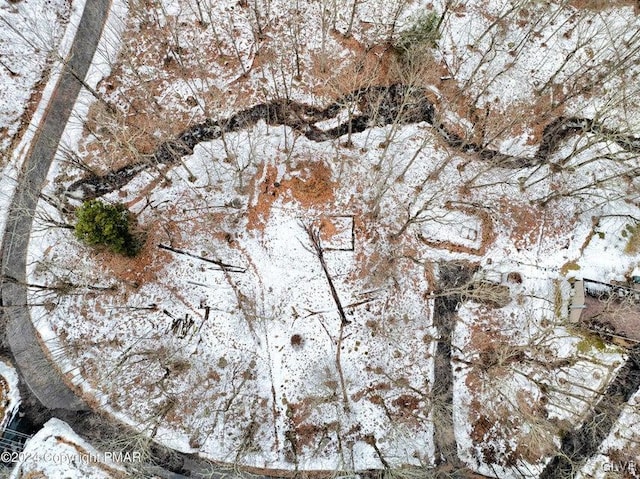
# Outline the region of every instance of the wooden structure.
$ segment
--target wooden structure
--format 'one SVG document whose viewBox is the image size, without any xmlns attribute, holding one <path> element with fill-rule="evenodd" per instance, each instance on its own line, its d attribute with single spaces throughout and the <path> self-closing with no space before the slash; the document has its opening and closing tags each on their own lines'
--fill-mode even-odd
<svg viewBox="0 0 640 479">
<path fill-rule="evenodd" d="M 623 286 L 586 279 L 576 280 L 573 287 L 574 292 L 569 309 L 569 322 L 579 324 L 597 332 L 625 338 L 640 343 L 640 290 Z"/>
</svg>

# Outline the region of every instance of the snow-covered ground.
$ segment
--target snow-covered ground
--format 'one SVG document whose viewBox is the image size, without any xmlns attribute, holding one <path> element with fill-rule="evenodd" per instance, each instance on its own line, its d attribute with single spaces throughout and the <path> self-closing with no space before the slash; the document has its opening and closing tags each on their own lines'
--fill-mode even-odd
<svg viewBox="0 0 640 479">
<path fill-rule="evenodd" d="M 126 203 L 146 233 L 146 245 L 135 260 L 89 250 L 49 220 L 72 222 L 74 218 L 41 201 L 30 248 L 29 281 L 59 288 L 32 292 L 32 319 L 61 366 L 84 393 L 117 417 L 149 433 L 170 446 L 225 462 L 289 469 L 363 469 L 434 463 L 431 385 L 436 339 L 430 293 L 436 289 L 439 262 L 464 261 L 479 266 L 486 277 L 520 276 L 508 284 L 511 300 L 506 306 L 466 300 L 460 307 L 454 337 L 454 419 L 460 455 L 469 466 L 485 474 L 518 477 L 513 461 L 535 475 L 557 449 L 562 433 L 578 424 L 625 356 L 617 346 L 592 347 L 589 337 L 565 323 L 569 289 L 567 273 L 603 281 L 624 280 L 638 266 L 638 253 L 628 253 L 622 230 L 640 216 L 634 193 L 637 157 L 592 132 L 566 138 L 545 164 L 514 169 L 502 168 L 447 146 L 435 129 L 426 124 L 377 126 L 335 141 L 314 142 L 286 127 L 260 123 L 200 145 L 173 168 L 150 168 L 103 200 Z M 410 78 L 380 67 L 392 57 L 381 45 L 396 17 L 401 30 L 429 3 L 363 2 L 352 24 L 347 9 L 333 16 L 309 2 L 291 10 L 289 2 L 216 2 L 199 12 L 199 2 L 166 2 L 157 8 L 129 11 L 121 55 L 90 80 L 114 109 L 81 97 L 63 146 L 93 170 L 105 171 L 141 158 L 190 124 L 283 96 L 321 106 L 354 88 Z M 429 69 L 409 72 L 437 98 L 436 107 L 447 126 L 509 154 L 533 157 L 546 125 L 560 115 L 594 115 L 593 104 L 608 127 L 636 131 L 633 96 L 618 94 L 637 77 L 638 65 L 624 61 L 595 87 L 582 83 L 600 72 L 605 57 L 634 43 L 638 20 L 627 7 L 595 12 L 555 6 L 549 18 L 541 5 L 517 9 L 512 2 L 481 0 L 456 4 L 443 23 L 441 39 Z M 53 167 L 46 193 L 75 208 L 79 203 L 63 197 L 63 188 L 86 173 L 70 164 L 66 154 Z M 341 245 L 325 251 L 326 266 L 349 323 L 343 324 L 329 283 L 305 226 L 318 231 L 323 246 Z M 343 120 L 363 106 L 353 102 L 338 114 Z M 212 51 L 196 48 L 206 42 Z"/>
<path fill-rule="evenodd" d="M 99 294 L 92 321 L 83 321 L 81 311 L 88 303 L 84 293 L 55 307 L 43 294 L 44 307 L 65 315 L 74 326 L 51 323 L 38 307 L 32 310 L 44 339 L 53 343 L 64 328 L 65 343 L 85 352 L 83 372 L 94 376 L 92 391 L 107 408 L 145 428 L 159 426 L 159 438 L 182 450 L 194 450 L 231 463 L 239 459 L 254 466 L 287 468 L 296 460 L 300 468 L 325 469 L 382 467 L 374 447 L 361 438 L 374 437 L 390 464 L 429 464 L 432 460 L 432 430 L 426 410 L 433 349 L 427 294 L 430 286 L 420 266 L 401 259 L 393 281 L 375 271 L 387 267 L 394 250 L 367 219 L 360 198 L 352 196 L 351 185 L 333 184 L 330 166 L 319 163 L 320 158 L 332 156 L 333 145 L 298 139 L 300 159 L 285 163 L 281 152 L 285 139 L 285 128 L 268 130 L 262 124 L 251 133 L 260 139 L 260 155 L 273 161 L 251 167 L 251 176 L 243 194 L 238 190 L 235 172 L 210 158 L 225 154 L 222 141 L 201 146 L 180 167 L 167 173 L 173 186 L 150 191 L 147 197 L 138 194 L 145 175 L 128 186 L 125 201 L 135 204 L 152 229 L 136 268 L 107 255 L 99 263 L 87 262 L 82 249 L 64 247 L 69 238 L 59 230 L 45 230 L 35 235 L 31 245 L 50 248 L 48 252 L 32 250 L 35 256 L 47 255 L 54 270 L 46 271 L 40 265 L 32 272 L 47 283 L 51 272 L 83 289 L 90 282 L 93 288 L 126 287 L 115 294 Z M 320 234 L 332 236 L 331 217 L 348 214 L 355 215 L 355 251 L 326 251 L 326 262 L 350 322 L 342 331 L 328 283 L 303 226 L 325 225 Z M 226 272 L 206 261 L 216 259 L 243 269 Z M 166 215 L 182 218 L 178 229 L 164 230 Z M 125 376 L 116 388 L 103 389 L 108 377 Z M 157 250 L 160 243 L 202 258 Z M 227 137 L 228 144 L 240 145 L 245 132 Z M 100 354 L 84 347 L 87 338 L 100 347 Z M 189 390 L 189 395 L 178 403 L 170 399 Z M 143 410 L 137 410 L 143 388 L 146 400 Z M 187 170 L 199 179 L 189 184 L 185 176 Z M 238 197 L 240 209 L 224 205 Z M 288 444 L 296 433 L 299 445 Z"/>
<path fill-rule="evenodd" d="M 559 445 L 563 432 L 579 426 L 589 409 L 588 405 L 599 398 L 599 393 L 611 380 L 626 357 L 620 348 L 603 345 L 597 348 L 575 330 L 566 328 L 565 317 L 554 317 L 553 281 L 526 278 L 521 285 L 512 285 L 513 303 L 501 309 L 492 309 L 478 303 L 469 303 L 462 306 L 454 343 L 459 352 L 453 363 L 462 365 L 456 376 L 454 391 L 458 443 L 461 456 L 483 474 L 492 475 L 498 471 L 500 477 L 522 477 L 522 470 L 533 478 L 541 471 L 547 459 Z"/>
<path fill-rule="evenodd" d="M 60 74 L 62 62 L 67 57 L 84 5 L 84 0 L 75 0 L 72 4 L 67 0 L 29 0 L 17 3 L 1 0 L 0 5 L 0 61 L 4 63 L 0 67 L 0 159 L 0 231 L 4 231 L 6 215 L 22 165 Z M 17 135 L 21 126 L 23 130 Z"/>
<path fill-rule="evenodd" d="M 57 60 L 57 46 L 64 33 L 70 14 L 70 2 L 66 0 L 29 0 L 21 2 L 11 2 L 4 0 L 0 3 L 0 151 L 4 156 L 20 125 L 20 120 L 26 109 L 36 107 L 38 102 L 37 93 L 37 86 L 53 62 Z"/>
<path fill-rule="evenodd" d="M 123 466 L 124 462 L 135 462 L 139 456 L 132 453 L 128 456 L 115 454 L 122 451 L 108 451 L 106 457 L 104 452 L 97 450 L 74 432 L 68 424 L 55 418 L 48 421 L 26 444 L 23 452 L 18 455 L 19 459 L 10 475 L 10 479 L 27 479 L 37 477 L 51 479 L 107 479 L 121 477 L 126 477 Z"/>
<path fill-rule="evenodd" d="M 592 478 L 597 479 L 610 477 L 613 473 L 617 473 L 624 477 L 640 477 L 640 449 L 639 445 L 640 417 L 640 406 L 639 401 L 640 393 L 636 393 L 630 400 L 623 411 L 619 421 L 601 446 L 598 454 L 591 458 L 576 477 L 580 479 Z"/>
</svg>

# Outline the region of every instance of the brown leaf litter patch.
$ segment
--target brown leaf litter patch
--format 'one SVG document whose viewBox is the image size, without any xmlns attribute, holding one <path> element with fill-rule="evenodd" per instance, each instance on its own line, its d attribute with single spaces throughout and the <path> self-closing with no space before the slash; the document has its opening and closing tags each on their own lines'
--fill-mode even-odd
<svg viewBox="0 0 640 479">
<path fill-rule="evenodd" d="M 370 383 L 370 385 L 363 389 L 351 394 L 351 400 L 355 402 L 359 402 L 365 397 L 369 398 L 373 396 L 379 395 L 380 391 L 391 391 L 391 384 L 387 382 L 377 382 L 375 383 Z"/>
<path fill-rule="evenodd" d="M 403 235 L 400 242 L 388 230 L 397 227 L 393 224 L 388 225 L 371 213 L 367 206 L 353 200 L 349 205 L 349 211 L 353 212 L 354 265 L 348 276 L 348 281 L 353 282 L 364 281 L 361 287 L 373 290 L 379 288 L 390 288 L 398 294 L 402 293 L 401 289 L 410 283 L 415 290 L 419 290 L 426 294 L 422 283 L 426 280 L 428 285 L 436 285 L 432 266 L 423 266 L 416 262 L 424 248 L 418 238 L 413 235 Z"/>
<path fill-rule="evenodd" d="M 319 223 L 320 237 L 322 241 L 330 241 L 338 232 L 338 228 L 335 223 L 334 219 L 332 217 L 323 215 L 320 220 Z"/>
<path fill-rule="evenodd" d="M 278 181 L 278 173 L 275 165 L 264 163 L 262 167 L 251 181 L 252 195 L 247 213 L 248 223 L 246 227 L 250 230 L 263 230 L 267 223 L 274 203 L 279 200 L 286 204 L 294 203 L 299 207 L 306 210 L 322 210 L 331 208 L 334 198 L 334 191 L 337 186 L 333 181 L 330 167 L 322 160 L 305 160 L 300 162 L 294 167 L 288 168 L 283 178 Z"/>
<path fill-rule="evenodd" d="M 203 121 L 208 117 L 215 119 L 214 111 L 225 111 L 232 102 L 234 112 L 255 103 L 256 91 L 244 83 L 227 91 L 221 90 L 210 80 L 214 65 L 228 71 L 241 71 L 236 56 L 223 54 L 233 50 L 225 38 L 217 37 L 217 45 L 204 49 L 194 47 L 201 44 L 212 44 L 211 38 L 197 26 L 181 29 L 181 45 L 176 45 L 172 24 L 178 20 L 170 15 L 165 16 L 166 22 L 163 26 L 149 18 L 149 9 L 132 16 L 139 22 L 132 22 L 123 35 L 123 49 L 109 76 L 101 81 L 96 88 L 110 104 L 100 100 L 90 107 L 84 135 L 94 134 L 98 139 L 93 139 L 87 144 L 83 160 L 98 172 L 121 167 L 140 160 L 142 155 L 152 155 L 162 142 L 177 136 L 190 125 Z M 191 83 L 200 78 L 208 87 L 193 90 L 190 95 L 176 93 L 170 86 L 180 82 Z"/>
<path fill-rule="evenodd" d="M 466 377 L 465 382 L 470 391 L 474 394 L 482 391 L 488 380 L 506 379 L 511 374 L 510 369 L 511 364 L 525 360 L 522 348 L 515 345 L 501 332 L 505 327 L 502 310 L 493 310 L 487 311 L 479 311 L 470 327 L 470 334 L 468 342 L 464 349 L 466 353 L 472 357 L 469 361 L 470 370 Z"/>
<path fill-rule="evenodd" d="M 546 417 L 546 408 L 544 402 L 525 391 L 519 391 L 514 404 L 504 401 L 490 404 L 480 399 L 473 399 L 470 406 L 471 439 L 473 444 L 479 449 L 483 461 L 489 464 L 497 464 L 508 467 L 512 467 L 524 461 L 535 464 L 557 451 L 554 440 L 559 432 L 558 427 Z"/>
<path fill-rule="evenodd" d="M 322 97 L 335 98 L 340 97 L 353 91 L 373 84 L 380 85 L 388 85 L 397 80 L 393 66 L 395 62 L 394 53 L 390 46 L 380 44 L 367 47 L 353 37 L 347 37 L 337 32 L 331 32 L 331 37 L 342 47 L 342 51 L 347 53 L 346 58 L 335 51 L 315 51 L 310 54 L 311 62 L 310 68 L 314 79 L 320 80 L 312 90 L 312 94 Z"/>
<path fill-rule="evenodd" d="M 339 431 L 340 425 L 335 421 L 319 424 L 310 420 L 314 412 L 323 405 L 330 404 L 337 399 L 333 396 L 307 396 L 297 403 L 287 403 L 287 416 L 290 421 L 290 431 L 287 436 L 297 451 L 302 447 L 311 447 L 325 437 L 332 431 Z"/>
<path fill-rule="evenodd" d="M 436 106 L 436 112 L 451 112 L 456 116 L 474 125 L 471 130 L 461 122 L 446 120 L 445 124 L 448 130 L 457 134 L 467 141 L 482 145 L 494 145 L 502 139 L 508 139 L 528 132 L 527 144 L 538 145 L 542 138 L 544 129 L 550 121 L 564 114 L 564 95 L 561 85 L 551 85 L 546 91 L 533 95 L 530 99 L 514 102 L 508 102 L 498 98 L 481 108 L 475 106 L 477 102 L 472 89 L 466 88 L 455 80 L 455 76 L 444 63 L 440 63 L 431 57 L 425 57 L 411 77 L 416 86 L 421 86 L 431 90 L 434 86 L 439 94 L 426 93 L 430 99 Z M 395 70 L 394 81 L 406 81 L 406 71 L 403 76 L 402 65 L 396 62 Z M 443 117 L 438 120 L 444 121 Z"/>
<path fill-rule="evenodd" d="M 137 108 L 131 108 L 128 113 L 120 110 L 110 110 L 103 102 L 96 102 L 90 107 L 85 124 L 85 136 L 91 134 L 96 137 L 79 149 L 84 163 L 98 173 L 103 174 L 111 170 L 120 168 L 129 164 L 141 161 L 153 154 L 165 138 L 174 138 L 189 126 L 189 119 L 186 113 L 174 111 L 160 111 L 144 106 Z M 131 92 L 135 103 L 140 98 L 138 94 Z"/>
<path fill-rule="evenodd" d="M 393 385 L 388 382 L 375 382 L 364 388 L 350 395 L 352 402 L 358 402 L 364 399 L 381 408 L 389 419 L 395 423 L 401 423 L 407 426 L 412 426 L 418 428 L 424 425 L 426 418 L 424 412 L 428 409 L 423 398 L 408 393 L 398 394 Z M 367 366 L 366 370 L 381 373 L 383 370 L 373 369 Z M 403 380 L 395 387 L 399 387 L 408 382 Z"/>
<path fill-rule="evenodd" d="M 323 405 L 333 403 L 337 399 L 333 396 L 306 396 L 298 402 L 289 402 L 287 405 L 287 415 L 290 419 L 293 425 L 297 427 L 309 419 L 317 408 Z"/>
<path fill-rule="evenodd" d="M 636 14 L 640 13 L 640 3 L 636 0 L 569 0 L 569 4 L 575 8 L 581 10 L 583 9 L 597 11 L 601 11 L 613 8 L 617 8 L 621 7 L 630 6 L 634 7 L 634 11 Z"/>
<path fill-rule="evenodd" d="M 531 204 L 512 199 L 500 198 L 497 207 L 499 220 L 502 227 L 514 245 L 519 250 L 528 250 L 535 246 L 543 237 L 545 242 L 574 230 L 576 219 L 574 215 L 567 217 L 563 214 L 551 213 L 544 207 L 538 204 Z"/>
<path fill-rule="evenodd" d="M 394 399 L 391 403 L 393 407 L 391 414 L 393 420 L 406 425 L 411 425 L 418 428 L 426 419 L 424 412 L 427 408 L 427 405 L 423 399 L 415 395 L 407 394 L 402 394 Z"/>
<path fill-rule="evenodd" d="M 298 425 L 294 430 L 295 432 L 295 436 L 296 448 L 308 447 L 312 447 L 322 441 L 322 439 L 331 436 L 340 431 L 340 424 L 336 421 L 335 421 L 320 425 L 318 424 L 306 423 Z"/>
<path fill-rule="evenodd" d="M 513 381 L 521 367 L 527 360 L 524 347 L 512 344 L 509 339 L 501 333 L 502 324 L 499 311 L 494 310 L 489 313 L 481 313 L 470 328 L 471 335 L 465 349 L 472 355 L 468 362 L 470 368 L 464 379 L 472 398 L 469 407 L 469 421 L 471 425 L 471 438 L 485 462 L 510 466 L 522 460 L 535 463 L 555 451 L 554 439 L 558 432 L 558 426 L 547 418 L 546 396 L 541 391 L 535 392 L 523 390 Z M 508 400 L 494 398 L 496 389 L 504 389 L 511 381 L 514 397 Z"/>
<path fill-rule="evenodd" d="M 161 222 L 157 221 L 149 226 L 145 234 L 145 243 L 136 257 L 128 257 L 107 251 L 101 251 L 95 256 L 98 267 L 107 271 L 117 279 L 131 286 L 137 287 L 144 284 L 150 284 L 158 281 L 166 267 L 173 259 L 170 253 L 158 248 L 157 244 L 166 239 L 166 233 Z"/>
<path fill-rule="evenodd" d="M 350 215 L 337 215 L 321 214 L 313 223 L 313 227 L 319 231 L 322 244 L 325 250 L 344 250 L 353 251 L 355 246 L 354 227 L 354 217 Z"/>
<path fill-rule="evenodd" d="M 355 243 L 355 266 L 349 275 L 350 281 L 365 280 L 372 290 L 385 284 L 393 272 L 394 260 L 385 250 L 384 245 L 386 241 L 377 221 L 366 208 L 367 207 L 356 201 L 352 201 L 350 208 L 355 211 L 354 222 L 354 234 L 357 239 Z M 399 250 L 394 247 L 394 252 Z"/>
<path fill-rule="evenodd" d="M 233 225 L 237 217 L 217 208 L 210 208 L 206 209 L 200 206 L 199 200 L 192 198 L 188 192 L 175 198 L 171 206 L 156 213 L 155 217 L 160 224 L 165 236 L 164 241 L 168 241 L 171 246 L 181 249 L 185 249 L 202 256 L 207 256 L 208 252 L 204 250 L 199 238 L 207 237 L 223 244 L 236 246 L 235 237 L 233 233 Z M 128 204 L 129 208 L 143 198 L 139 196 L 134 199 Z M 191 247 L 198 247 L 197 251 L 191 251 Z"/>
</svg>

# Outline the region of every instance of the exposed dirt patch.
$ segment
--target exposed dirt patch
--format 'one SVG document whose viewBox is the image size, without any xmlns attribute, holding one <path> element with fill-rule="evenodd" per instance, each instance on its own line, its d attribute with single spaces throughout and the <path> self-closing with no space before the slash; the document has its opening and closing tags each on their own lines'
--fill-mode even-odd
<svg viewBox="0 0 640 479">
<path fill-rule="evenodd" d="M 156 282 L 163 269 L 172 262 L 172 255 L 166 251 L 158 249 L 157 244 L 166 240 L 166 234 L 160 222 L 156 222 L 148 227 L 146 231 L 146 240 L 144 245 L 138 255 L 132 258 L 105 251 L 97 253 L 96 260 L 98 267 L 103 268 L 110 272 L 114 277 L 127 284 L 134 286 Z"/>
<path fill-rule="evenodd" d="M 250 184 L 252 195 L 247 213 L 248 223 L 246 227 L 250 230 L 264 228 L 268 221 L 271 209 L 275 201 L 281 200 L 283 204 L 292 203 L 307 210 L 320 210 L 331 207 L 334 197 L 334 190 L 337 185 L 332 181 L 330 168 L 323 160 L 305 160 L 287 170 L 282 179 L 278 180 L 278 172 L 274 165 L 264 163 Z"/>
</svg>

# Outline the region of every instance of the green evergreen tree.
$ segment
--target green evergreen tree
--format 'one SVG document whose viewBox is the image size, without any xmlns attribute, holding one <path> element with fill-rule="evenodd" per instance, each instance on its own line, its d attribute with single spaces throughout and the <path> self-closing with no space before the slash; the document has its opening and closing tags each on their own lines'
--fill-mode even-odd
<svg viewBox="0 0 640 479">
<path fill-rule="evenodd" d="M 125 206 L 120 203 L 114 205 L 95 200 L 85 201 L 81 207 L 76 211 L 77 221 L 75 228 L 75 236 L 80 240 L 89 245 L 104 245 L 114 252 L 128 256 L 135 256 L 139 249 L 139 245 L 130 230 L 131 226 L 131 217 Z"/>
<path fill-rule="evenodd" d="M 409 28 L 401 32 L 395 44 L 396 51 L 400 54 L 401 58 L 414 56 L 418 53 L 422 53 L 425 48 L 435 48 L 440 37 L 439 27 L 442 17 L 432 10 L 413 18 L 413 22 Z"/>
</svg>

